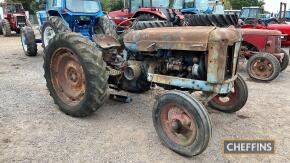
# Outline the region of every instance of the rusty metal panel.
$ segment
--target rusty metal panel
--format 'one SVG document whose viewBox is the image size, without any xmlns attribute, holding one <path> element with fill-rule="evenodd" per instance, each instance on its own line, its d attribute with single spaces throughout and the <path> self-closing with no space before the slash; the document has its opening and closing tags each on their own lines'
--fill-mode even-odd
<svg viewBox="0 0 290 163">
<path fill-rule="evenodd" d="M 225 79 L 225 72 L 228 53 L 228 47 L 230 46 L 234 46 L 234 56 L 232 61 L 229 62 L 233 62 L 233 66 L 237 67 L 236 66 L 238 61 L 237 59 L 239 54 L 242 38 L 242 37 L 241 33 L 237 30 L 230 28 L 226 29 L 224 28 L 220 28 L 212 32 L 209 39 L 210 41 L 208 49 L 209 49 L 208 54 L 208 66 L 207 81 L 210 83 L 223 83 Z M 235 67 L 233 73 L 237 72 Z"/>
<path fill-rule="evenodd" d="M 242 33 L 243 36 L 248 35 L 255 35 L 270 36 L 282 36 L 282 33 L 279 31 L 274 30 L 258 29 L 250 29 L 244 28 L 246 29 L 240 29 Z"/>
<path fill-rule="evenodd" d="M 160 49 L 177 50 L 200 51 L 207 51 L 208 38 L 210 34 L 216 27 L 167 27 L 165 28 L 155 28 L 147 29 L 139 31 L 134 31 L 129 33 L 124 36 L 124 43 L 130 47 L 129 49 L 133 47 L 136 48 L 134 51 L 156 51 Z"/>
<path fill-rule="evenodd" d="M 114 37 L 106 35 L 100 34 L 96 35 L 93 35 L 92 38 L 95 43 L 99 46 L 105 49 L 113 47 L 120 47 L 121 45 Z"/>
<path fill-rule="evenodd" d="M 219 94 L 225 94 L 230 92 L 233 86 L 233 82 L 235 79 L 229 80 L 221 84 L 213 84 L 209 83 L 206 81 L 196 80 L 184 78 L 175 77 L 163 75 L 148 73 L 148 75 L 147 80 L 150 82 L 175 86 L 182 88 L 186 88 L 190 89 L 203 91 L 207 92 L 211 92 Z"/>
</svg>

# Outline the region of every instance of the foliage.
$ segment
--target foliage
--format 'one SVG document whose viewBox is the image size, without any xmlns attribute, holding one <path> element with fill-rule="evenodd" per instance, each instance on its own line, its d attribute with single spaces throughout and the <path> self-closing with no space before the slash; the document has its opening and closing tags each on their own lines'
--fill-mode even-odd
<svg viewBox="0 0 290 163">
<path fill-rule="evenodd" d="M 111 11 L 119 10 L 125 7 L 123 5 L 123 0 L 101 0 L 102 6 L 104 11 L 110 12 Z"/>
<path fill-rule="evenodd" d="M 263 7 L 264 3 L 265 4 L 264 0 L 229 0 L 232 7 L 232 9 L 242 9 L 242 7 L 256 6 Z"/>
<path fill-rule="evenodd" d="M 35 13 L 38 9 L 38 7 L 39 3 L 35 1 L 29 0 L 8 0 L 8 2 L 18 2 L 22 3 L 23 6 L 25 10 L 30 11 L 28 12 L 32 14 Z"/>
</svg>

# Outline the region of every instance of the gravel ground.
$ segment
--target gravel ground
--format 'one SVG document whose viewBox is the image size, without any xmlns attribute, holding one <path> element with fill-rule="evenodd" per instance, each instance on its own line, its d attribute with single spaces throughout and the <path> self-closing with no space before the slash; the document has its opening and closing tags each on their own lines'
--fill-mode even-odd
<svg viewBox="0 0 290 163">
<path fill-rule="evenodd" d="M 0 141 L 0 162 L 10 162 L 14 161 L 25 162 L 108 162 L 221 162 L 289 162 L 290 156 L 290 86 L 290 67 L 274 81 L 270 83 L 257 83 L 248 78 L 243 65 L 240 71 L 246 80 L 249 88 L 249 99 L 245 107 L 240 111 L 234 114 L 226 114 L 209 110 L 213 125 L 213 136 L 207 149 L 203 154 L 192 158 L 183 157 L 171 151 L 162 145 L 158 138 L 153 126 L 151 116 L 151 111 L 157 89 L 140 95 L 132 94 L 133 104 L 124 104 L 108 100 L 106 104 L 93 115 L 87 118 L 79 119 L 70 117 L 60 112 L 48 93 L 43 76 L 42 59 L 43 53 L 40 49 L 38 57 L 28 58 L 23 54 L 18 35 L 8 38 L 0 37 Z M 221 141 L 227 138 L 261 138 L 274 139 L 276 143 L 276 153 L 272 155 L 238 155 L 230 156 L 221 154 Z"/>
</svg>

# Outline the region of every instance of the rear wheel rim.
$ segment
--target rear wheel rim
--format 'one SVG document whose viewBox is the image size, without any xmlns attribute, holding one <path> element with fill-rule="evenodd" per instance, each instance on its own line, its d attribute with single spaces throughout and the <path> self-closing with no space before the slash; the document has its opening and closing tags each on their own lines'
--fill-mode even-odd
<svg viewBox="0 0 290 163">
<path fill-rule="evenodd" d="M 27 46 L 27 40 L 25 36 L 24 31 L 21 36 L 22 45 L 25 52 L 27 52 L 28 47 Z"/>
<path fill-rule="evenodd" d="M 272 63 L 268 59 L 264 58 L 258 58 L 252 62 L 250 66 L 251 74 L 256 78 L 269 78 L 274 72 L 274 67 Z"/>
<path fill-rule="evenodd" d="M 45 48 L 49 43 L 50 40 L 56 35 L 55 32 L 52 27 L 48 26 L 47 26 L 44 31 L 43 36 L 43 40 Z"/>
<path fill-rule="evenodd" d="M 61 48 L 56 50 L 52 56 L 51 65 L 51 80 L 54 88 L 56 92 L 62 101 L 68 105 L 73 106 L 75 106 L 79 104 L 83 99 L 85 95 L 86 87 L 84 71 L 78 59 L 74 53 L 70 50 L 65 48 Z"/>
<path fill-rule="evenodd" d="M 192 115 L 188 113 L 188 111 L 183 107 L 173 103 L 172 103 L 165 105 L 161 110 L 160 120 L 162 129 L 170 140 L 179 145 L 184 146 L 190 146 L 195 141 L 197 134 L 197 126 L 196 121 Z"/>
</svg>

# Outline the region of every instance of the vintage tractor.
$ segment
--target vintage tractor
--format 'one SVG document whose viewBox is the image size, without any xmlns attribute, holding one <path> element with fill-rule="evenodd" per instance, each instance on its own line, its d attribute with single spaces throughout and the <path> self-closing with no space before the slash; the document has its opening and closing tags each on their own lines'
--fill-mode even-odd
<svg viewBox="0 0 290 163">
<path fill-rule="evenodd" d="M 253 29 L 241 29 L 243 34 L 243 38 L 242 47 L 240 53 L 240 57 L 248 60 L 247 65 L 247 71 L 250 77 L 257 80 L 264 81 L 271 81 L 278 77 L 279 74 L 286 69 L 289 63 L 289 54 L 285 50 L 281 49 L 281 37 L 284 36 L 281 32 L 273 30 Z"/>
<path fill-rule="evenodd" d="M 243 7 L 241 11 L 240 18 L 243 25 L 248 25 L 263 24 L 261 25 L 275 24 L 279 23 L 277 19 L 274 17 L 269 17 L 263 16 L 263 12 L 261 8 L 257 6 L 252 6 L 250 7 Z"/>
<path fill-rule="evenodd" d="M 138 21 L 166 21 L 170 22 L 175 25 L 181 25 L 184 18 L 182 14 L 174 9 L 170 9 L 170 0 L 165 0 L 161 1 L 155 0 L 130 0 L 128 1 L 124 1 L 129 3 L 126 3 L 125 9 L 120 10 L 111 12 L 108 14 L 115 23 L 120 26 L 128 26 L 132 20 L 138 19 Z"/>
<path fill-rule="evenodd" d="M 239 111 L 246 103 L 248 98 L 248 91 L 246 83 L 237 73 L 238 65 L 238 55 L 242 38 L 240 32 L 233 28 L 199 27 L 171 27 L 155 28 L 135 31 L 127 30 L 121 39 L 117 40 L 115 31 L 111 31 L 113 25 L 108 21 L 99 21 L 99 18 L 103 18 L 100 5 L 98 0 L 83 0 L 71 2 L 62 0 L 57 3 L 47 4 L 52 5 L 48 11 L 49 16 L 48 23 L 52 24 L 53 20 L 58 20 L 56 25 L 43 25 L 42 31 L 49 30 L 54 32 L 54 37 L 50 37 L 49 43 L 45 44 L 44 67 L 45 77 L 50 94 L 61 111 L 71 116 L 78 117 L 88 116 L 100 108 L 105 101 L 108 88 L 138 93 L 149 91 L 152 85 L 157 85 L 169 91 L 159 96 L 153 108 L 153 123 L 157 133 L 164 144 L 172 150 L 183 155 L 192 156 L 202 153 L 208 145 L 211 135 L 211 123 L 210 118 L 205 108 L 207 104 L 213 108 L 228 113 Z M 71 31 L 84 31 L 89 27 L 95 27 L 87 32 L 92 35 L 86 36 L 86 32 L 76 33 Z M 191 93 L 196 91 L 203 92 L 200 100 Z M 92 24 L 86 24 L 89 19 Z M 95 15 L 91 16 L 93 10 Z M 96 17 L 97 13 L 101 15 Z M 65 29 L 62 24 L 66 25 Z"/>
<path fill-rule="evenodd" d="M 46 10 L 37 12 L 37 15 L 40 27 L 41 39 L 35 39 L 35 35 L 31 27 L 24 27 L 22 30 L 21 38 L 24 51 L 27 56 L 37 56 L 37 47 L 36 43 L 42 43 L 43 49 L 48 45 L 50 40 L 57 34 L 63 32 L 75 32 L 80 33 L 88 38 L 93 39 L 93 35 L 97 33 L 103 32 L 106 34 L 112 35 L 116 34 L 110 21 L 108 17 L 103 12 L 99 0 L 89 0 L 79 1 L 67 0 L 63 2 L 62 0 L 47 0 L 43 2 Z M 117 34 L 113 37 L 117 38 Z"/>
<path fill-rule="evenodd" d="M 2 34 L 5 36 L 9 36 L 11 35 L 11 31 L 15 31 L 16 33 L 20 33 L 21 28 L 30 24 L 25 14 L 25 11 L 21 3 L 0 3 L 0 34 Z"/>
</svg>

